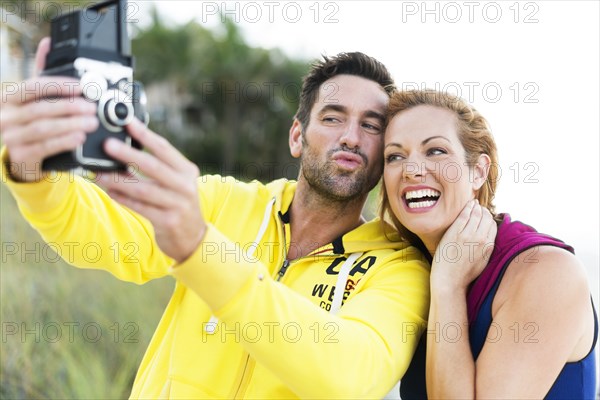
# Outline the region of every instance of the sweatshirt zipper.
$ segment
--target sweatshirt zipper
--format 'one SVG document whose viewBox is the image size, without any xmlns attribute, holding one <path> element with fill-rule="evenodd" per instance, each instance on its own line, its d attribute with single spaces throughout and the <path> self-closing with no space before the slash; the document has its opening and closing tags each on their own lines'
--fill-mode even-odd
<svg viewBox="0 0 600 400">
<path fill-rule="evenodd" d="M 253 359 L 251 359 L 248 353 L 245 360 L 244 366 L 239 384 L 233 398 L 237 399 L 244 397 L 250 380 L 253 373 L 255 362 Z M 282 223 L 283 243 L 283 256 L 284 260 L 280 269 L 277 274 L 277 281 L 280 281 L 284 276 L 287 270 L 290 265 L 290 261 L 287 259 L 286 236 L 286 226 L 287 224 L 282 221 L 281 214 L 280 216 L 280 222 Z M 262 235 L 259 234 L 256 241 L 258 245 L 259 239 Z"/>
<path fill-rule="evenodd" d="M 247 353 L 241 379 L 238 387 L 233 398 L 236 399 L 240 399 L 244 398 L 250 379 L 253 373 L 254 367 L 254 361 L 250 359 L 250 355 Z"/>
<path fill-rule="evenodd" d="M 281 281 L 281 280 L 284 276 L 290 264 L 290 262 L 287 258 L 287 248 L 286 227 L 287 225 L 282 219 L 280 215 L 280 222 L 282 223 L 283 245 L 283 256 L 284 260 L 280 269 L 278 272 L 276 281 Z"/>
<path fill-rule="evenodd" d="M 285 259 L 278 273 L 277 281 L 279 281 L 282 279 L 290 264 L 289 260 L 287 259 Z"/>
</svg>

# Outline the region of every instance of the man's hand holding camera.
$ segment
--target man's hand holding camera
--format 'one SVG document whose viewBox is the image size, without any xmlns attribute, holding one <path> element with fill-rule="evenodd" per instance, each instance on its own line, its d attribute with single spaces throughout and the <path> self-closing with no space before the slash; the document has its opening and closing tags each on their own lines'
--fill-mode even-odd
<svg viewBox="0 0 600 400">
<path fill-rule="evenodd" d="M 180 263 L 188 258 L 200 244 L 206 230 L 206 225 L 199 207 L 197 180 L 199 173 L 198 167 L 188 160 L 165 139 L 150 130 L 138 120 L 134 120 L 128 127 L 129 134 L 143 145 L 150 152 L 143 152 L 131 147 L 116 139 L 107 139 L 104 148 L 107 154 L 115 159 L 131 166 L 135 166 L 136 173 L 123 174 L 114 172 L 101 174 L 98 181 L 113 199 L 146 217 L 154 226 L 157 243 L 165 253 Z"/>
<path fill-rule="evenodd" d="M 199 207 L 197 180 L 199 173 L 197 166 L 189 161 L 163 138 L 148 129 L 139 120 L 134 120 L 127 128 L 129 134 L 140 142 L 150 152 L 143 152 L 115 139 L 109 139 L 104 144 L 104 151 L 115 159 L 135 168 L 136 172 L 103 172 L 97 180 L 114 199 L 147 218 L 153 225 L 157 242 L 164 252 L 179 263 L 190 256 L 199 245 L 207 228 Z M 86 140 L 86 133 L 94 132 L 99 124 L 96 104 L 81 97 L 81 88 L 76 79 L 51 76 L 33 78 L 22 83 L 20 91 L 12 96 L 6 96 L 0 116 L 0 133 L 8 151 L 12 179 L 26 183 L 42 180 L 42 161 L 49 156 L 74 149 Z M 46 38 L 40 42 L 36 56 L 37 71 L 43 70 L 46 57 L 50 47 L 50 40 Z"/>
<path fill-rule="evenodd" d="M 86 134 L 96 130 L 99 123 L 96 117 L 96 105 L 81 97 L 81 87 L 76 79 L 63 77 L 36 77 L 20 83 L 19 91 L 11 95 L 3 96 L 2 112 L 0 114 L 0 130 L 3 142 L 8 149 L 10 156 L 10 171 L 13 178 L 18 181 L 26 182 L 39 181 L 43 177 L 41 167 L 43 159 L 54 154 L 75 149 L 85 141 Z M 45 58 L 50 46 L 50 40 L 46 38 L 41 41 L 36 54 L 36 65 L 38 72 L 43 69 Z M 43 99 L 50 96 L 53 100 Z"/>
</svg>

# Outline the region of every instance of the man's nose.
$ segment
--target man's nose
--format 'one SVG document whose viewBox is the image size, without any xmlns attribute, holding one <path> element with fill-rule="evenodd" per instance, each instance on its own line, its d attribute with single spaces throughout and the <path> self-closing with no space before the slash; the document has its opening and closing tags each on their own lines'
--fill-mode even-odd
<svg viewBox="0 0 600 400">
<path fill-rule="evenodd" d="M 346 127 L 345 131 L 340 138 L 340 144 L 344 145 L 349 148 L 353 149 L 359 147 L 361 138 L 361 132 L 360 127 L 358 122 L 350 122 Z"/>
</svg>

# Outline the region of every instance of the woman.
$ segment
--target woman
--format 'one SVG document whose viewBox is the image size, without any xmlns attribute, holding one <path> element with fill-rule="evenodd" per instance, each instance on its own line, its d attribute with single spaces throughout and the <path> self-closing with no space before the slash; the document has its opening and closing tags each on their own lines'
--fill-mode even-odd
<svg viewBox="0 0 600 400">
<path fill-rule="evenodd" d="M 593 350 L 598 337 L 598 324 L 589 289 L 585 269 L 573 254 L 573 249 L 559 240 L 536 232 L 533 228 L 510 219 L 509 214 L 495 214 L 493 201 L 498 173 L 496 147 L 486 120 L 463 100 L 447 94 L 433 91 L 396 92 L 390 102 L 384 154 L 385 164 L 381 215 L 393 223 L 405 238 L 421 249 L 431 261 L 431 301 L 426 338 L 426 377 L 427 393 L 430 398 L 499 398 L 503 399 L 546 398 L 586 399 L 595 397 L 595 359 Z M 403 387 L 419 384 L 412 370 L 403 380 Z M 423 364 L 424 352 L 417 351 L 412 364 Z"/>
</svg>

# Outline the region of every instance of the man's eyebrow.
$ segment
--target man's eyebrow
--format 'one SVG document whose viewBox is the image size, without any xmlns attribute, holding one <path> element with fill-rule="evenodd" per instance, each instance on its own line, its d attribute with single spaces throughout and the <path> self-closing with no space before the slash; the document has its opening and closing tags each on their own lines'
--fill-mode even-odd
<svg viewBox="0 0 600 400">
<path fill-rule="evenodd" d="M 320 109 L 318 114 L 321 115 L 327 112 L 333 111 L 342 113 L 347 112 L 347 107 L 339 104 L 327 104 Z M 369 110 L 364 113 L 364 118 L 373 118 L 377 119 L 382 122 L 385 120 L 385 115 L 382 113 L 373 110 Z"/>
<path fill-rule="evenodd" d="M 377 119 L 381 122 L 385 121 L 385 117 L 384 114 L 371 110 L 370 110 L 365 113 L 365 117 L 368 118 L 373 118 Z"/>
<path fill-rule="evenodd" d="M 327 112 L 333 111 L 342 113 L 347 111 L 347 109 L 345 106 L 338 104 L 327 104 L 321 108 L 317 114 L 321 115 Z"/>
</svg>

